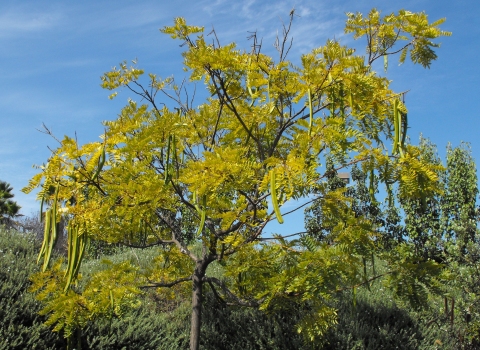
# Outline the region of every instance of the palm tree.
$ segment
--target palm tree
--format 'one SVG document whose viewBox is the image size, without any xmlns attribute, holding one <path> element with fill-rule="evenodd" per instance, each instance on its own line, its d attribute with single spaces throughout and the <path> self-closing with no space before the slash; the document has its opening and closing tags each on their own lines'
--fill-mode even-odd
<svg viewBox="0 0 480 350">
<path fill-rule="evenodd" d="M 12 191 L 13 189 L 8 182 L 0 181 L 0 224 L 6 224 L 11 223 L 12 218 L 19 215 L 18 214 L 21 207 L 14 201 L 10 199 L 14 197 Z"/>
</svg>

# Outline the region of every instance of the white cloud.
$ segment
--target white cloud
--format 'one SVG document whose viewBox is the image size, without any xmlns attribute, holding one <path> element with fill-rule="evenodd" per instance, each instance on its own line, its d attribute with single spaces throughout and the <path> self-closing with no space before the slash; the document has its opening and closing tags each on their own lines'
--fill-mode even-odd
<svg viewBox="0 0 480 350">
<path fill-rule="evenodd" d="M 41 13 L 29 11 L 25 11 L 19 8 L 12 11 L 7 11 L 0 15 L 0 38 L 5 38 L 14 37 L 20 34 L 40 31 L 51 28 L 57 25 L 63 16 L 58 11 L 48 12 L 43 12 Z"/>
</svg>

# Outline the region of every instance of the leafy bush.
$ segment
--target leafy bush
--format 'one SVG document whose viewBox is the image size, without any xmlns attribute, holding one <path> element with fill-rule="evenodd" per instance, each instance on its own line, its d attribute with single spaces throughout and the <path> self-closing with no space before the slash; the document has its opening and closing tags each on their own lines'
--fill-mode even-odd
<svg viewBox="0 0 480 350">
<path fill-rule="evenodd" d="M 326 344 L 323 349 L 407 349 L 435 349 L 435 342 L 442 344 L 448 340 L 436 329 L 427 327 L 411 313 L 395 304 L 393 300 L 389 299 L 389 295 L 380 289 L 370 292 L 358 292 L 356 307 L 353 306 L 351 293 L 346 293 L 337 306 L 339 310 L 339 322 L 337 326 L 331 329 L 327 335 Z"/>
<path fill-rule="evenodd" d="M 61 349 L 65 346 L 63 339 L 42 324 L 46 319 L 38 314 L 42 306 L 35 299 L 33 295 L 27 292 L 30 283 L 29 276 L 37 270 L 36 261 L 36 251 L 38 247 L 33 235 L 19 233 L 0 227 L 0 349 Z"/>
<path fill-rule="evenodd" d="M 416 311 L 396 302 L 380 283 L 375 282 L 369 291 L 365 288 L 358 289 L 355 308 L 351 293 L 345 292 L 340 295 L 337 303 L 339 324 L 328 332 L 323 346 L 305 345 L 294 327 L 301 314 L 301 310 L 290 310 L 269 315 L 262 311 L 228 306 L 216 299 L 208 287 L 205 291 L 204 323 L 202 329 L 202 349 L 331 349 L 449 349 L 458 348 L 455 335 L 441 309 L 442 299 L 432 299 L 432 307 L 423 311 Z M 65 349 L 66 343 L 62 336 L 42 324 L 46 319 L 38 314 L 42 307 L 28 291 L 30 274 L 37 270 L 36 255 L 39 247 L 33 236 L 0 228 L 0 349 Z M 188 348 L 189 336 L 190 300 L 165 301 L 158 298 L 153 290 L 145 294 L 140 308 L 126 313 L 124 317 L 101 320 L 89 323 L 81 332 L 81 345 L 83 350 L 94 349 L 140 349 L 171 350 Z M 155 253 L 153 249 L 134 254 L 126 250 L 109 258 L 114 262 L 126 259 L 134 259 L 141 266 Z M 85 276 L 103 268 L 100 260 L 91 259 L 85 262 L 81 271 Z"/>
</svg>

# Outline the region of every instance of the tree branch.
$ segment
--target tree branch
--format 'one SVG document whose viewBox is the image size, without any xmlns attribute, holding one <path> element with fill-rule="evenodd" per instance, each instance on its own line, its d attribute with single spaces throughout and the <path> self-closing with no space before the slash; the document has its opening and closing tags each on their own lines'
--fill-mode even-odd
<svg viewBox="0 0 480 350">
<path fill-rule="evenodd" d="M 263 238 L 258 238 L 257 241 L 263 241 L 274 240 L 283 239 L 299 235 L 309 233 L 306 231 L 301 231 L 303 232 L 299 232 L 284 236 L 279 235 L 273 236 L 275 237 Z"/>
<path fill-rule="evenodd" d="M 148 285 L 142 286 L 138 287 L 142 289 L 155 288 L 164 287 L 169 288 L 181 283 L 192 280 L 192 276 L 188 276 L 188 277 L 181 278 L 171 282 L 162 282 L 152 283 Z"/>
<path fill-rule="evenodd" d="M 214 277 L 209 277 L 205 276 L 202 280 L 209 283 L 212 282 L 219 286 L 222 290 L 230 299 L 234 300 L 234 303 L 227 303 L 227 305 L 236 305 L 250 307 L 259 307 L 260 303 L 256 301 L 250 301 L 242 299 L 237 296 L 229 290 L 225 283 Z"/>
</svg>

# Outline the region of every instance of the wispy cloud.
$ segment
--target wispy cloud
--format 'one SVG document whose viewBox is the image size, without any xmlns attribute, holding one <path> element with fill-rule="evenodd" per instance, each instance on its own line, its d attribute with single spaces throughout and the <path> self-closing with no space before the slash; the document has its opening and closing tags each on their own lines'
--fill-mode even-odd
<svg viewBox="0 0 480 350">
<path fill-rule="evenodd" d="M 56 10 L 51 12 L 41 12 L 18 9 L 7 11 L 0 15 L 0 38 L 10 38 L 21 34 L 41 31 L 47 29 L 55 27 L 59 23 L 62 18 L 62 14 Z"/>
</svg>

